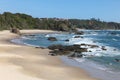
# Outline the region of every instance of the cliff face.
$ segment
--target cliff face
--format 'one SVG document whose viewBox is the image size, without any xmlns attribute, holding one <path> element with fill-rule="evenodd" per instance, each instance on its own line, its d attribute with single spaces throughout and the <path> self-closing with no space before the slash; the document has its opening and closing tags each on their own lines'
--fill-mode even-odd
<svg viewBox="0 0 120 80">
<path fill-rule="evenodd" d="M 49 29 L 61 31 L 65 31 L 74 30 L 75 28 L 90 29 L 120 29 L 120 23 L 110 22 L 105 22 L 98 20 L 100 19 L 95 19 L 93 18 L 89 20 L 73 19 L 68 19 L 52 18 L 34 18 L 31 16 L 26 14 L 16 13 L 14 14 L 9 12 L 5 12 L 2 14 L 0 14 L 0 28 L 1 30 L 6 29 L 14 28 L 25 29 Z"/>
</svg>

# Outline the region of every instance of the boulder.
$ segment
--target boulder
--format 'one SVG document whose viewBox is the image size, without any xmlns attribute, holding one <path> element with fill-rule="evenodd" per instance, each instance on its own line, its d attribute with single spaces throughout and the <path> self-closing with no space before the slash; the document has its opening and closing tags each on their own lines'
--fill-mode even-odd
<svg viewBox="0 0 120 80">
<path fill-rule="evenodd" d="M 85 33 L 82 31 L 78 31 L 74 33 L 78 35 L 83 35 Z"/>
<path fill-rule="evenodd" d="M 56 41 L 58 40 L 54 37 L 48 37 L 48 40 L 52 41 Z"/>
<path fill-rule="evenodd" d="M 11 28 L 10 31 L 11 33 L 20 34 L 20 30 L 17 28 Z"/>
</svg>

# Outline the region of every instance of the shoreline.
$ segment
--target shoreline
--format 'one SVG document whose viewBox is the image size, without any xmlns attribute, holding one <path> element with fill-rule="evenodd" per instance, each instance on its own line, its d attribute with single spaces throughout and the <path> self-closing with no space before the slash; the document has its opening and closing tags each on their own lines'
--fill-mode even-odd
<svg viewBox="0 0 120 80">
<path fill-rule="evenodd" d="M 20 68 L 20 70 L 13 67 L 12 67 L 13 71 L 13 72 L 9 73 L 11 72 L 4 73 L 6 74 L 1 74 L 1 75 L 0 78 L 3 75 L 11 74 L 12 75 L 14 74 L 21 77 L 19 78 L 13 78 L 13 80 L 62 80 L 84 80 L 82 79 L 89 80 L 97 80 L 99 79 L 95 79 L 88 75 L 87 72 L 86 72 L 80 68 L 75 67 L 67 65 L 68 64 L 63 63 L 63 61 L 58 57 L 60 56 L 54 57 L 48 55 L 49 51 L 48 49 L 36 49 L 38 48 L 22 45 L 12 43 L 11 44 L 9 40 L 10 40 L 17 37 L 17 38 L 20 37 L 15 34 L 13 34 L 8 31 L 4 32 L 4 30 L 2 34 L 0 34 L 1 35 L 6 35 L 1 39 L 0 37 L 0 47 L 4 49 L 0 51 L 3 52 L 2 56 L 0 55 L 3 59 L 1 62 L 3 62 L 3 64 L 1 65 L 0 63 L 0 67 L 2 66 L 6 66 L 7 65 L 2 65 L 5 63 L 6 64 L 11 67 L 12 66 L 16 66 L 16 67 Z M 21 33 L 26 34 L 31 34 L 44 32 L 45 34 L 46 32 L 50 30 L 22 30 Z M 9 79 L 12 77 L 10 76 L 9 75 L 8 79 L 5 78 L 7 77 L 3 77 L 3 80 L 7 80 Z M 1 67 L 0 72 L 1 73 L 1 69 L 3 70 L 6 70 L 6 67 L 3 69 Z M 51 29 L 50 32 L 54 32 L 55 31 L 51 31 Z M 7 35 L 8 33 L 10 35 Z M 2 57 L 3 55 L 5 57 Z M 9 69 L 7 70 L 8 71 L 9 71 Z M 14 73 L 15 72 L 17 73 Z"/>
</svg>

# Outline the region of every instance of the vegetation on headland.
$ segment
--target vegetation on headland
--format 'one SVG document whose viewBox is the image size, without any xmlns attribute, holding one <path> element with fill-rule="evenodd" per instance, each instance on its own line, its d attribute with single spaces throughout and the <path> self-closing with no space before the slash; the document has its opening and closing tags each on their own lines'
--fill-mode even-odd
<svg viewBox="0 0 120 80">
<path fill-rule="evenodd" d="M 100 21 L 100 19 L 97 19 L 93 18 L 89 20 L 75 19 L 68 19 L 52 18 L 34 18 L 31 16 L 26 14 L 16 13 L 14 14 L 9 12 L 5 12 L 2 14 L 0 14 L 0 30 L 8 29 L 12 28 L 27 29 L 45 29 L 49 30 L 49 29 L 53 30 L 64 31 L 70 31 L 76 29 L 74 28 L 87 29 L 96 29 L 94 30 L 102 29 L 100 30 L 107 29 L 113 29 L 115 30 L 120 29 L 120 23 L 112 22 L 108 22 Z"/>
</svg>

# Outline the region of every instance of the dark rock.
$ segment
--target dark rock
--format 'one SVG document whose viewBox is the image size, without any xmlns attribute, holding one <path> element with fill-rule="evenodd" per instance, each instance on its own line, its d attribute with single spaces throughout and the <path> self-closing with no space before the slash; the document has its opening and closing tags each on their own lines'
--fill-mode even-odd
<svg viewBox="0 0 120 80">
<path fill-rule="evenodd" d="M 92 52 L 90 49 L 89 52 Z"/>
<path fill-rule="evenodd" d="M 94 45 L 88 45 L 92 48 L 98 48 L 100 46 Z"/>
<path fill-rule="evenodd" d="M 81 36 L 74 36 L 74 38 L 81 38 Z"/>
<path fill-rule="evenodd" d="M 57 54 L 53 53 L 51 53 L 47 55 L 56 56 L 57 56 Z"/>
<path fill-rule="evenodd" d="M 59 51 L 57 50 L 52 50 L 54 51 L 50 51 L 49 54 L 49 55 L 56 56 L 57 55 Z"/>
<path fill-rule="evenodd" d="M 87 46 L 87 44 L 83 44 L 85 43 L 79 45 L 83 46 Z"/>
<path fill-rule="evenodd" d="M 32 34 L 31 34 L 28 36 L 33 36 L 31 37 L 37 36 Z"/>
<path fill-rule="evenodd" d="M 101 46 L 103 47 L 101 49 L 106 51 L 107 49 L 106 50 L 105 46 Z"/>
<path fill-rule="evenodd" d="M 67 42 L 70 40 L 68 39 L 64 40 Z"/>
<path fill-rule="evenodd" d="M 37 48 L 44 49 L 46 48 L 42 47 L 38 46 L 39 47 L 34 47 Z"/>
<path fill-rule="evenodd" d="M 116 35 L 118 33 L 112 32 L 111 31 L 111 35 Z"/>
<path fill-rule="evenodd" d="M 85 33 L 82 31 L 78 31 L 74 33 L 78 35 L 83 35 Z"/>
<path fill-rule="evenodd" d="M 87 49 L 88 48 L 80 48 L 74 51 L 79 53 L 83 52 L 88 52 Z"/>
<path fill-rule="evenodd" d="M 85 38 L 83 37 L 81 36 L 81 38 Z"/>
<path fill-rule="evenodd" d="M 20 30 L 17 28 L 11 28 L 10 31 L 11 33 L 20 34 Z"/>
<path fill-rule="evenodd" d="M 115 59 L 116 62 L 120 62 L 120 59 Z"/>
<path fill-rule="evenodd" d="M 59 49 L 63 47 L 62 45 L 52 45 L 47 47 L 49 48 L 47 49 L 56 50 L 54 49 Z"/>
<path fill-rule="evenodd" d="M 116 51 L 116 49 L 112 49 L 115 51 Z"/>
<path fill-rule="evenodd" d="M 58 40 L 54 37 L 48 37 L 48 40 L 52 41 L 56 41 Z"/>
</svg>

